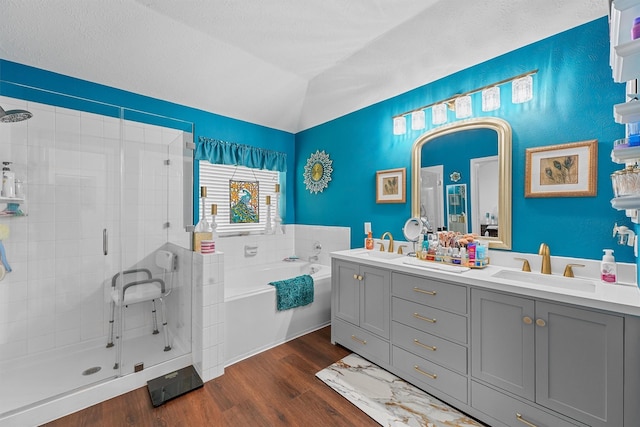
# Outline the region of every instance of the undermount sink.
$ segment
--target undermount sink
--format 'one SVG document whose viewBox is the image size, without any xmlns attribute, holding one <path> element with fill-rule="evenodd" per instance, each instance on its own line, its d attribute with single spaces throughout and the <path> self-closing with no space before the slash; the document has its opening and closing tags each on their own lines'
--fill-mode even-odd
<svg viewBox="0 0 640 427">
<path fill-rule="evenodd" d="M 595 292 L 596 288 L 595 281 L 584 279 L 534 273 L 514 270 L 501 270 L 491 276 L 491 277 L 516 281 L 536 285 L 540 285 L 580 291 Z"/>
<path fill-rule="evenodd" d="M 389 252 L 372 250 L 367 250 L 360 252 L 356 255 L 374 258 L 389 259 L 393 259 L 403 257 L 407 256 L 404 254 L 398 254 L 393 252 Z"/>
</svg>

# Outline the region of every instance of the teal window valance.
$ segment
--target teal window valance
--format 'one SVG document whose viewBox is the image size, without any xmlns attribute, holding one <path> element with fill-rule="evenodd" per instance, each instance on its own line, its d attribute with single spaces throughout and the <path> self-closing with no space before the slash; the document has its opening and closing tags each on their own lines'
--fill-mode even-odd
<svg viewBox="0 0 640 427">
<path fill-rule="evenodd" d="M 209 138 L 200 136 L 195 155 L 195 160 L 206 160 L 213 164 L 238 165 L 258 169 L 263 169 L 282 172 L 286 172 L 286 154 L 280 152 L 234 143 Z"/>
</svg>

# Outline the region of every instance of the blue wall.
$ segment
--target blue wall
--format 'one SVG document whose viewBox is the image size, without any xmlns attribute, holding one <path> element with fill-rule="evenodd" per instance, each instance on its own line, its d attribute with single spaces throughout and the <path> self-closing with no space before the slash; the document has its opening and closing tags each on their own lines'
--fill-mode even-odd
<svg viewBox="0 0 640 427">
<path fill-rule="evenodd" d="M 406 167 L 410 177 L 410 148 L 420 134 L 432 128 L 430 110 L 426 113 L 427 129 L 422 131 L 409 130 L 405 135 L 393 136 L 391 116 L 535 69 L 540 70 L 534 77 L 534 100 L 523 104 L 511 104 L 510 84 L 501 86 L 501 109 L 488 113 L 482 113 L 480 94 L 472 95 L 474 116 L 496 116 L 509 121 L 513 131 L 513 251 L 536 253 L 541 241 L 548 243 L 553 255 L 600 259 L 604 248 L 614 248 L 617 261 L 631 262 L 635 260 L 631 248 L 617 245 L 611 234 L 615 222 L 631 226 L 630 220 L 610 206 L 612 195 L 609 174 L 621 167 L 610 162 L 610 154 L 614 140 L 624 136 L 624 127 L 613 122 L 613 104 L 625 101 L 625 86 L 614 83 L 609 65 L 609 43 L 607 17 L 594 21 L 448 76 L 432 83 L 307 130 L 296 135 L 297 164 L 295 198 L 296 218 L 298 223 L 352 226 L 352 247 L 361 247 L 363 243 L 363 223 L 370 220 L 376 238 L 388 230 L 402 239 L 402 227 L 411 214 L 411 204 L 375 204 L 375 175 L 377 170 Z M 598 176 L 596 197 L 564 198 L 524 198 L 525 148 L 588 140 L 598 139 Z M 322 193 L 312 194 L 305 189 L 302 178 L 303 167 L 309 155 L 317 150 L 325 150 L 333 161 L 334 173 L 328 187 Z M 449 122 L 456 119 L 450 112 Z M 412 191 L 408 182 L 407 196 Z"/>
<path fill-rule="evenodd" d="M 194 143 L 201 136 L 249 145 L 287 153 L 287 180 L 282 189 L 285 196 L 286 215 L 283 219 L 285 223 L 295 223 L 295 212 L 293 208 L 294 186 L 295 172 L 295 139 L 293 134 L 215 114 L 197 109 L 168 102 L 90 82 L 0 59 L 0 82 L 10 82 L 118 106 L 182 120 L 193 124 L 194 134 Z M 64 97 L 52 95 L 45 92 L 27 89 L 12 84 L 4 83 L 0 85 L 0 95 L 110 115 L 114 109 L 95 110 L 95 104 L 77 101 Z M 196 162 L 194 174 L 194 197 L 197 203 L 198 191 L 198 166 Z M 134 119 L 136 115 L 129 112 L 125 118 Z M 199 210 L 196 202 L 194 209 L 195 216 Z"/>
</svg>

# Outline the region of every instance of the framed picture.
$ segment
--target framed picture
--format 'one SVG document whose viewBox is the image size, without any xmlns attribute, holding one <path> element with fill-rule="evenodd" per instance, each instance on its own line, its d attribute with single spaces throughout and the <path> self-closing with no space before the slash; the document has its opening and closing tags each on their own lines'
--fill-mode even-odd
<svg viewBox="0 0 640 427">
<path fill-rule="evenodd" d="M 376 203 L 406 203 L 406 168 L 400 168 L 398 169 L 394 169 L 379 171 L 376 174 Z"/>
<path fill-rule="evenodd" d="M 583 197 L 596 195 L 597 165 L 597 139 L 579 142 L 526 149 L 525 197 Z"/>
</svg>

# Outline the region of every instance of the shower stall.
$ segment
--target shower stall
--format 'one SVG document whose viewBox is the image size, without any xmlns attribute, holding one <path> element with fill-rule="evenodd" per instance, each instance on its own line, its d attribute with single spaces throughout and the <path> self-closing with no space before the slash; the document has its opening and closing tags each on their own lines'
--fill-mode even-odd
<svg viewBox="0 0 640 427">
<path fill-rule="evenodd" d="M 57 399 L 188 355 L 191 351 L 192 265 L 188 227 L 192 220 L 192 123 L 93 101 L 0 81 L 0 107 L 13 119 L 0 122 L 0 161 L 13 173 L 18 194 L 0 197 L 0 236 L 8 268 L 0 284 L 0 424 L 11 416 Z"/>
</svg>

